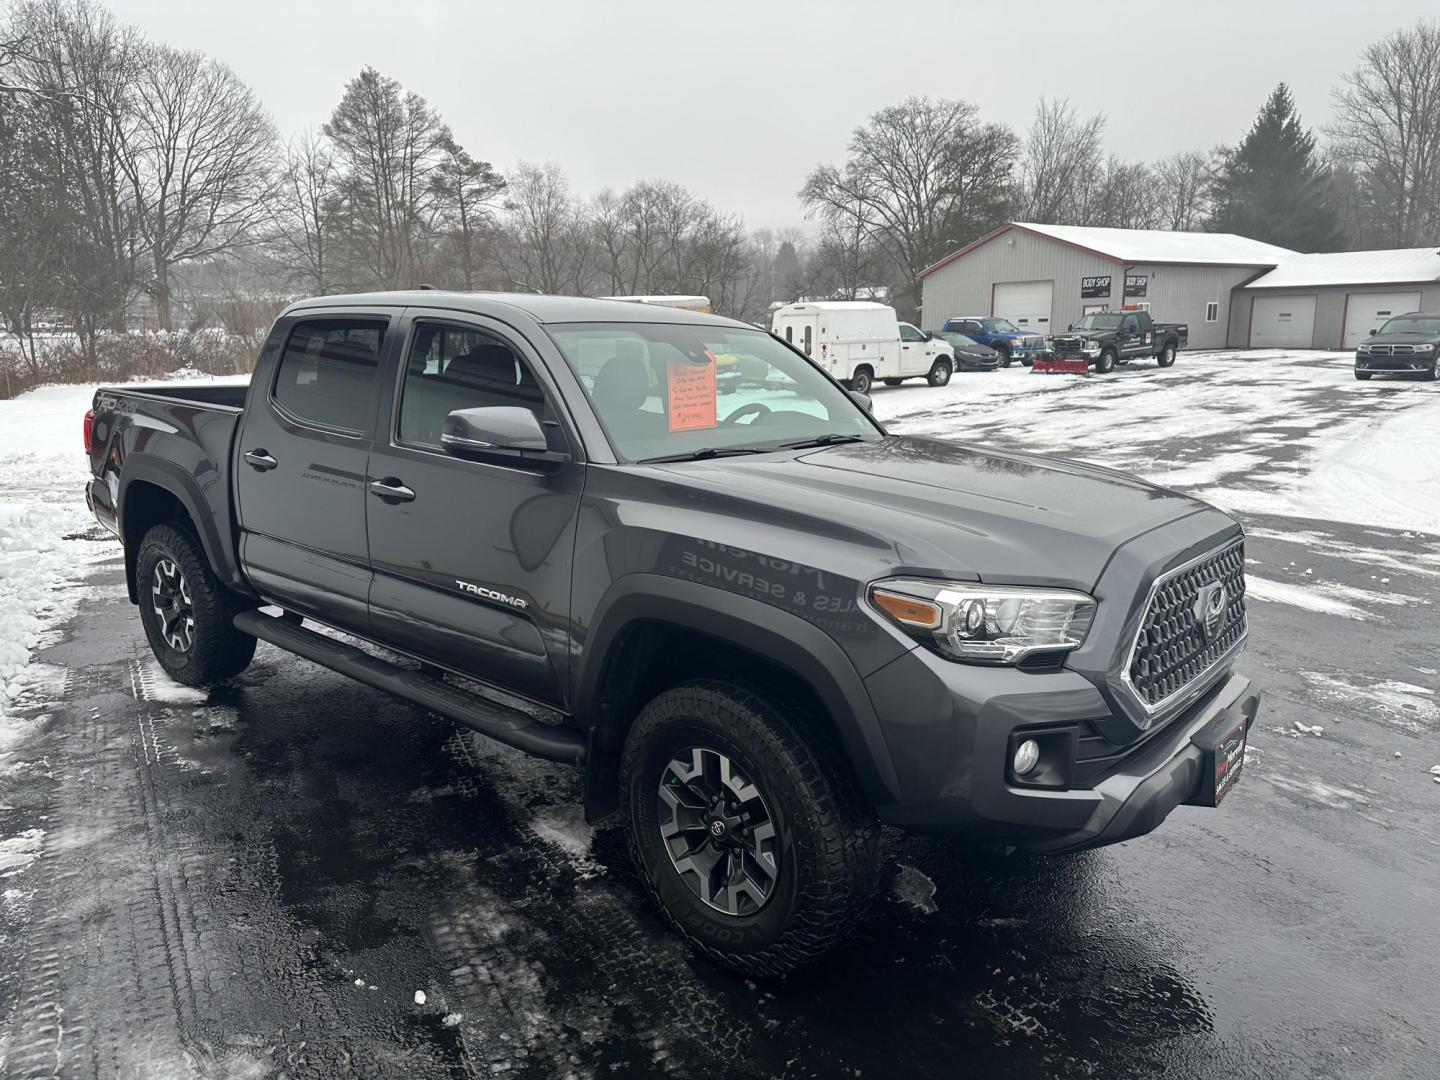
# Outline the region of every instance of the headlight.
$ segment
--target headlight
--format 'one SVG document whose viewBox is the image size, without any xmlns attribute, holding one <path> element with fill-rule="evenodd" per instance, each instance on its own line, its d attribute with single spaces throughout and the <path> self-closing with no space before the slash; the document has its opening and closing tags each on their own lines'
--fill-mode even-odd
<svg viewBox="0 0 1440 1080">
<path fill-rule="evenodd" d="M 1034 652 L 1074 650 L 1082 643 L 1095 614 L 1096 600 L 1085 594 L 1066 590 L 998 586 L 913 579 L 887 579 L 870 586 L 870 603 L 897 625 L 949 659 L 988 664 L 1013 664 Z"/>
<path fill-rule="evenodd" d="M 1414 345 L 1414 350 L 1417 352 L 1431 352 L 1435 347 L 1433 343 L 1419 343 Z"/>
<path fill-rule="evenodd" d="M 1357 351 L 1360 353 L 1368 353 L 1370 350 L 1370 345 L 1362 343 L 1358 347 Z"/>
<path fill-rule="evenodd" d="M 1081 351 L 1083 355 L 1092 356 L 1098 356 L 1101 350 L 1098 345 L 1088 344 L 1083 345 Z"/>
</svg>

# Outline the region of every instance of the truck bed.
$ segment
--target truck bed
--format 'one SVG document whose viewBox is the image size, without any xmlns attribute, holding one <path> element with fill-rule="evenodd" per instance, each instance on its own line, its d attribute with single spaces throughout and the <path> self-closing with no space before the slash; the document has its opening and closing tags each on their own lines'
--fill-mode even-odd
<svg viewBox="0 0 1440 1080">
<path fill-rule="evenodd" d="M 99 388 L 101 393 L 123 396 L 131 395 L 195 405 L 214 406 L 238 411 L 243 408 L 248 388 L 247 383 L 215 383 L 195 384 L 173 383 L 141 383 Z"/>
</svg>

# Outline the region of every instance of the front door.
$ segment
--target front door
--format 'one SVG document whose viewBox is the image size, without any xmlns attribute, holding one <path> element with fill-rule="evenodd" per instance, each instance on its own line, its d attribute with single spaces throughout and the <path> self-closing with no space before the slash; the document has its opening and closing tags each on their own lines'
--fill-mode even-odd
<svg viewBox="0 0 1440 1080">
<path fill-rule="evenodd" d="M 438 317 L 411 311 L 403 322 L 404 354 L 370 461 L 366 505 L 370 558 L 375 577 L 370 592 L 370 615 L 377 639 L 460 673 L 560 706 L 568 679 L 570 591 L 574 532 L 585 467 L 573 461 L 549 472 L 451 457 L 440 445 L 443 418 L 453 410 L 490 406 L 520 406 L 534 410 L 554 450 L 570 451 L 573 445 L 534 352 L 511 331 L 477 316 Z"/>
<path fill-rule="evenodd" d="M 901 342 L 901 357 L 900 364 L 901 374 L 907 376 L 923 374 L 928 371 L 927 341 L 922 332 L 912 325 L 901 322 L 899 326 Z"/>
<path fill-rule="evenodd" d="M 264 393 L 252 392 L 237 437 L 238 458 L 232 465 L 239 512 L 241 560 L 253 585 L 268 600 L 347 629 L 364 632 L 370 579 L 366 540 L 366 472 L 379 395 L 379 368 L 395 312 L 379 309 L 293 318 L 276 327 L 279 355 Z"/>
</svg>

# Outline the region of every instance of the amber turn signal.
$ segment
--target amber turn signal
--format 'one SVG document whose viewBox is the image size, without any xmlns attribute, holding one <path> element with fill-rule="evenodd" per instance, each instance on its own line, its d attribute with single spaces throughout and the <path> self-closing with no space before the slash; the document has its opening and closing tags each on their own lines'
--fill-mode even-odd
<svg viewBox="0 0 1440 1080">
<path fill-rule="evenodd" d="M 935 629 L 941 625 L 941 610 L 937 604 L 907 596 L 875 589 L 872 594 L 874 604 L 895 620 L 905 625 L 923 629 Z"/>
</svg>

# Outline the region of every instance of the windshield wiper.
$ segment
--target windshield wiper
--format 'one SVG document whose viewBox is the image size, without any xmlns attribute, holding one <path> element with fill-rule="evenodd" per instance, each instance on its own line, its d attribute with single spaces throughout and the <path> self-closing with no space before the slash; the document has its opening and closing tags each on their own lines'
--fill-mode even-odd
<svg viewBox="0 0 1440 1080">
<path fill-rule="evenodd" d="M 711 459 L 713 458 L 774 452 L 775 447 L 740 447 L 705 447 L 693 451 L 638 459 L 637 464 L 661 463 Z"/>
<path fill-rule="evenodd" d="M 781 444 L 788 449 L 797 449 L 819 447 L 865 441 L 865 437 L 859 434 L 843 433 L 829 433 L 806 440 Z"/>
</svg>

